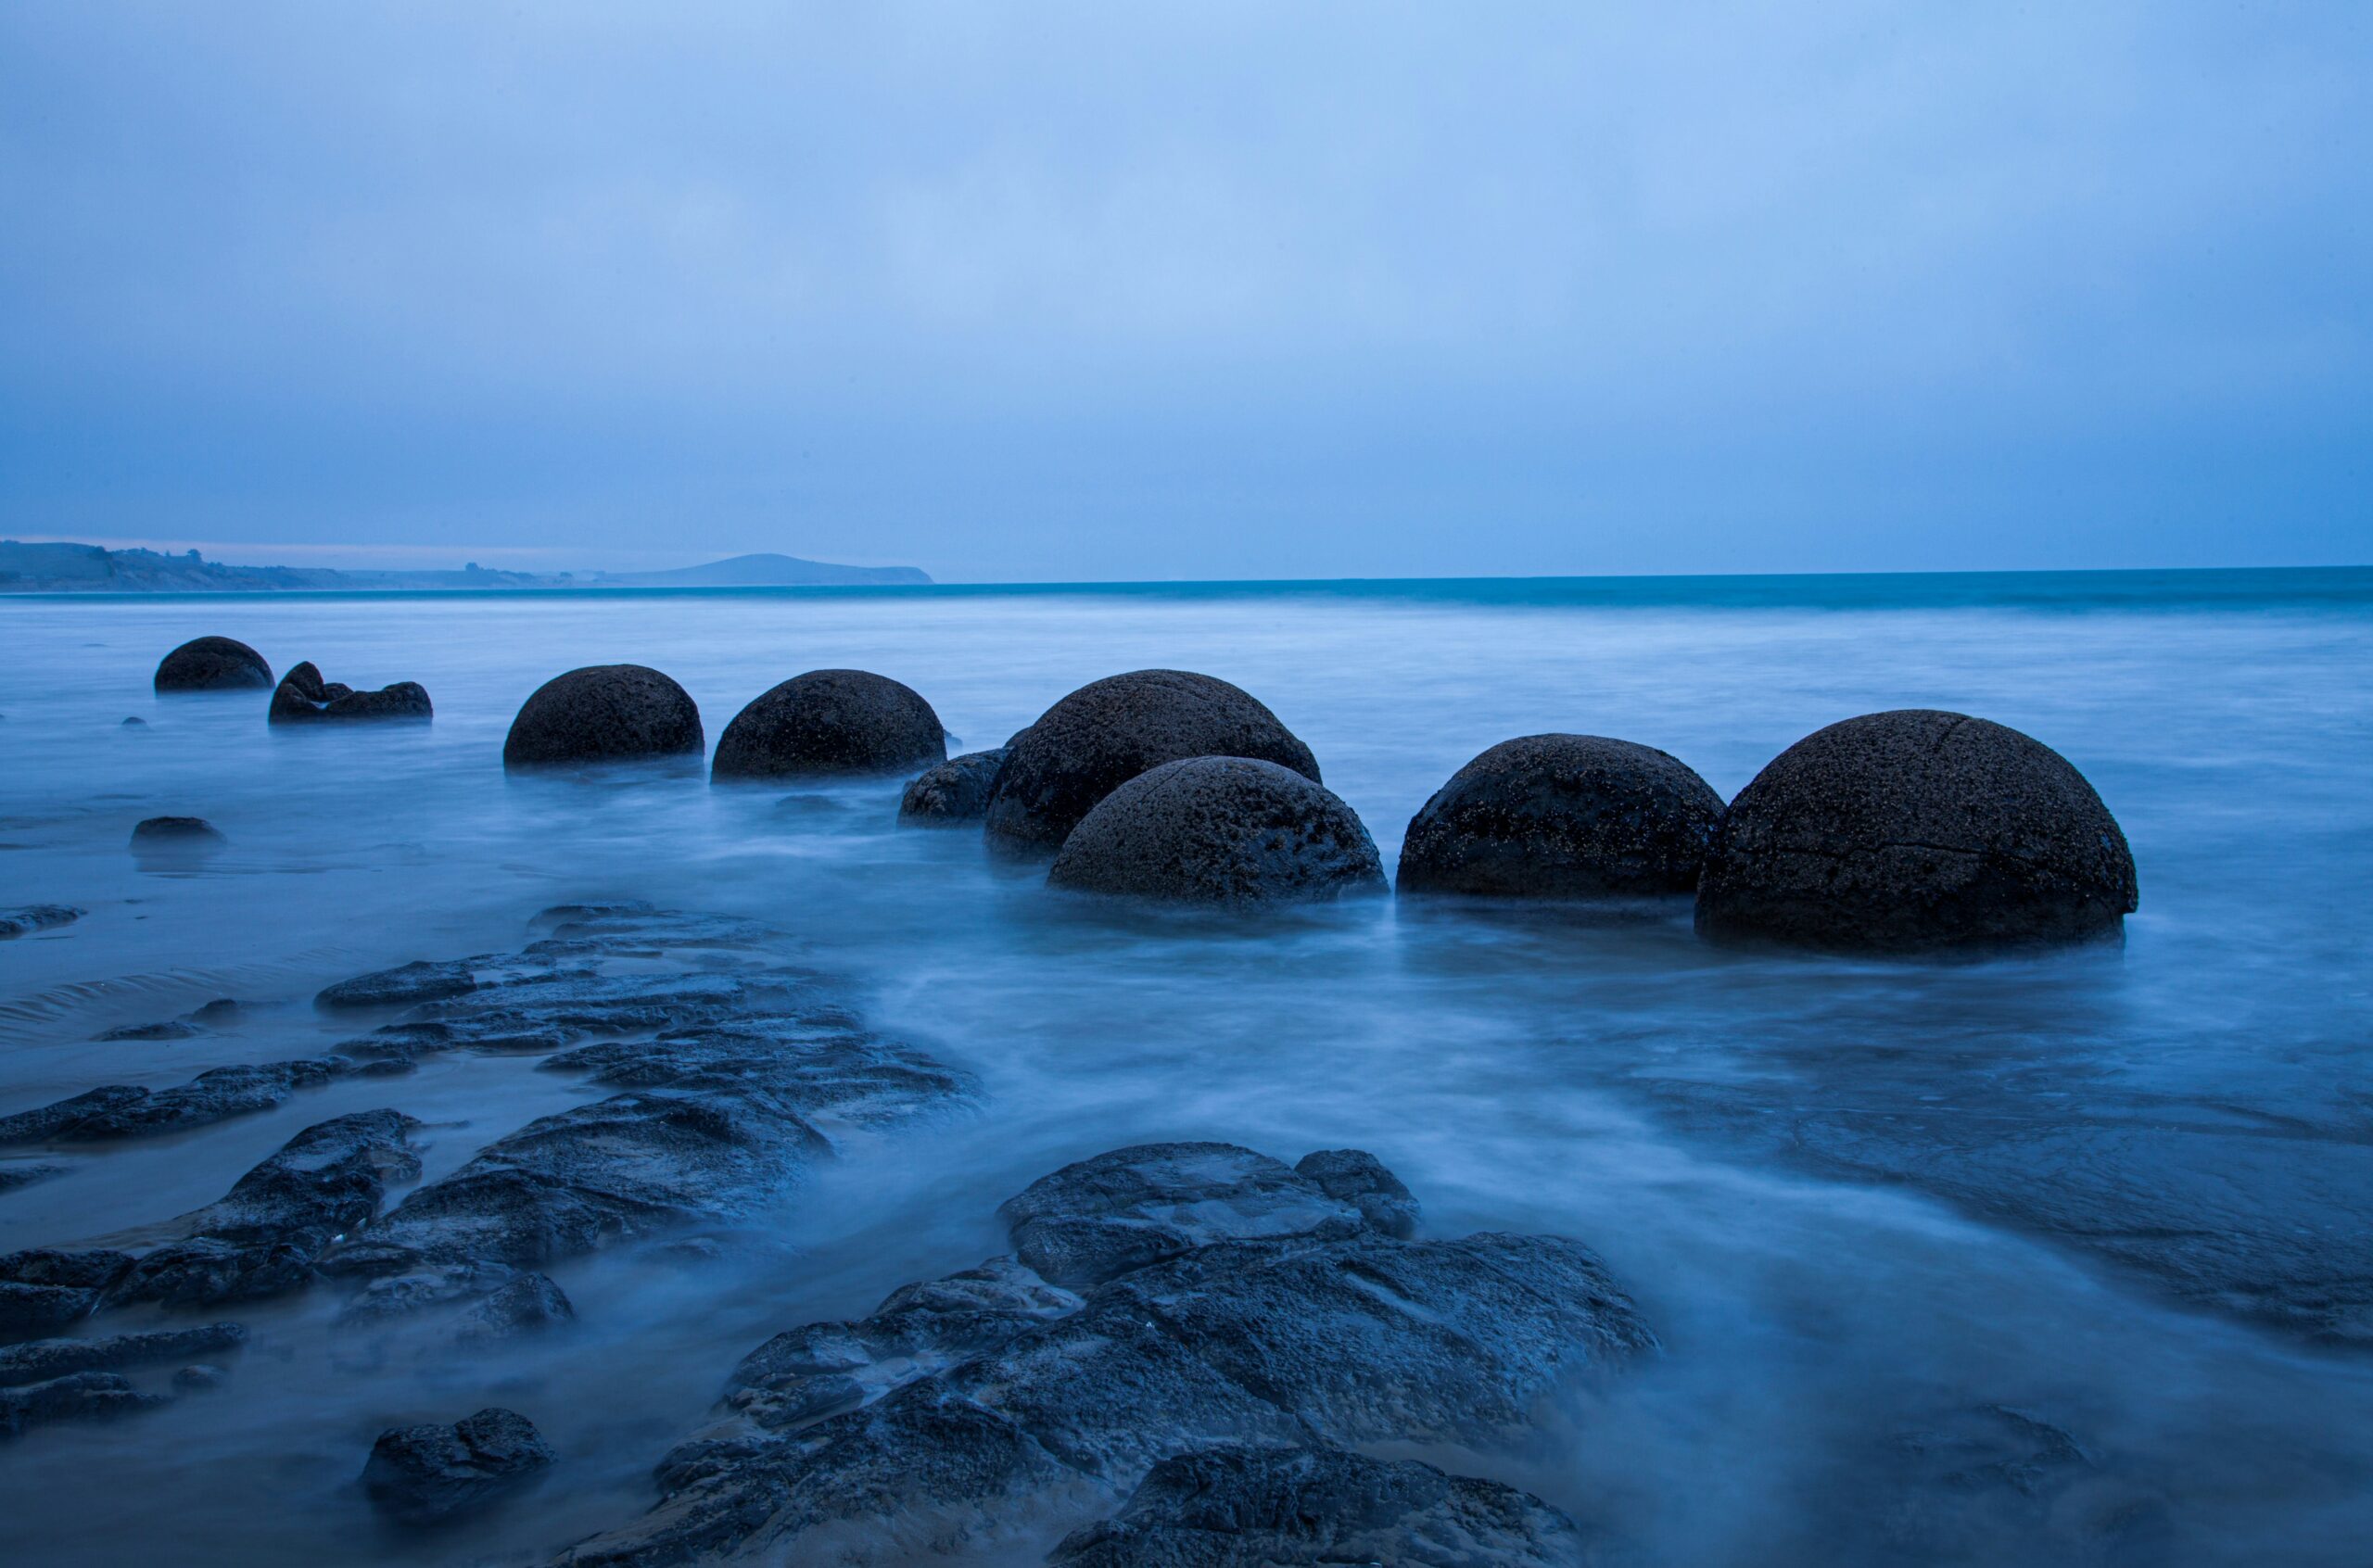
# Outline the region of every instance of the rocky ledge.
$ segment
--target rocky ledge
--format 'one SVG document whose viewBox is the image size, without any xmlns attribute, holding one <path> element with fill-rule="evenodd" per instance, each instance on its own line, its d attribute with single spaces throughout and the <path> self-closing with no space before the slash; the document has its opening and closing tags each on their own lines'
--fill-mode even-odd
<svg viewBox="0 0 2373 1568">
<path fill-rule="evenodd" d="M 1415 1202 L 1387 1169 L 1360 1151 L 1322 1151 L 1295 1166 L 1222 1144 L 1164 1144 L 1116 1150 L 1043 1178 L 1000 1210 L 1018 1255 L 896 1291 L 865 1320 L 801 1326 L 761 1346 L 734 1371 L 718 1423 L 669 1454 L 656 1472 L 663 1498 L 642 1520 L 577 1545 L 562 1561 L 581 1567 L 712 1561 L 904 1561 L 918 1553 L 1046 1551 L 1066 1564 L 1205 1562 L 1170 1549 L 1216 1527 L 1248 1532 L 1258 1562 L 1345 1561 L 1578 1562 L 1575 1526 L 1548 1505 L 1506 1488 L 1349 1452 L 1377 1444 L 1502 1445 L 1520 1436 L 1536 1404 L 1577 1372 L 1652 1348 L 1656 1340 L 1593 1253 L 1566 1238 L 1496 1233 L 1415 1240 Z M 1426 1554 L 1461 1533 L 1501 1555 Z M 1269 1505 L 1306 1495 L 1326 1501 L 1317 1520 Z M 1234 1513 L 1194 1478 L 1207 1472 L 1245 1505 Z"/>
</svg>

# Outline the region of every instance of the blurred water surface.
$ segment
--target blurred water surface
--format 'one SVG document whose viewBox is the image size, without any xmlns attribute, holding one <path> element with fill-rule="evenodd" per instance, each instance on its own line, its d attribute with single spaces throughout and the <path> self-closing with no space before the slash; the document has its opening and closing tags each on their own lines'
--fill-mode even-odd
<svg viewBox="0 0 2373 1568">
<path fill-rule="evenodd" d="M 1432 1457 L 1520 1483 L 1673 1562 L 2362 1562 L 2373 1522 L 2372 1328 L 2346 1303 L 2302 1319 L 2296 1282 L 2367 1246 L 2373 843 L 2373 574 L 2194 573 L 1932 579 L 1669 579 L 1650 585 L 1491 584 L 0 601 L 0 904 L 70 903 L 90 912 L 68 929 L 0 945 L 0 1112 L 111 1082 L 174 1083 L 207 1067 L 319 1051 L 343 1032 L 308 1005 L 322 983 L 392 963 L 515 947 L 541 906 L 613 896 L 760 917 L 813 962 L 859 980 L 874 1020 L 983 1077 L 980 1114 L 852 1159 L 764 1219 L 739 1261 L 692 1278 L 604 1256 L 556 1270 L 584 1322 L 491 1370 L 341 1364 L 315 1298 L 248 1314 L 257 1337 L 226 1389 L 119 1426 L 52 1429 L 0 1449 L 0 1510 L 22 1562 L 109 1562 L 141 1548 L 186 1562 L 520 1561 L 645 1506 L 650 1462 L 701 1419 L 732 1361 L 780 1327 L 868 1310 L 891 1287 L 998 1251 L 995 1202 L 1062 1161 L 1143 1138 L 1221 1137 L 1291 1158 L 1322 1145 L 1372 1148 L 1418 1191 L 1430 1231 L 1557 1230 L 1603 1251 L 1667 1341 L 1661 1359 L 1571 1392 L 1525 1452 Z M 1782 747 L 1826 722 L 1882 707 L 1953 707 L 2027 730 L 2082 768 L 2126 828 L 2143 888 L 2124 952 L 1967 965 L 1881 965 L 1705 950 L 1681 911 L 1625 921 L 1377 902 L 1253 921 L 1165 916 L 1060 900 L 964 833 L 897 830 L 895 784 L 717 790 L 689 768 L 510 780 L 500 744 L 520 701 L 563 668 L 623 660 L 657 665 L 692 692 L 712 740 L 750 697 L 806 668 L 857 665 L 914 685 L 967 748 L 996 744 L 1083 681 L 1148 664 L 1206 670 L 1253 690 L 1302 737 L 1391 861 L 1406 819 L 1458 765 L 1511 735 L 1576 729 L 1662 746 L 1732 795 Z M 96 1153 L 0 1197 L 0 1248 L 71 1241 L 156 1223 L 208 1200 L 298 1128 L 343 1110 L 389 1104 L 432 1122 L 429 1172 L 588 1091 L 518 1061 L 447 1058 L 405 1080 L 349 1081 L 260 1117 Z M 527 1410 L 566 1457 L 548 1486 L 457 1547 L 376 1535 L 351 1482 L 377 1429 L 489 1403 Z M 156 698 L 148 677 L 167 648 L 209 632 L 359 686 L 418 679 L 437 703 L 433 727 L 268 734 L 261 693 Z M 2084 1455 L 2041 1480 L 1968 1475 L 1935 1457 L 2002 1410 L 2071 1433 Z M 198 867 L 143 867 L 125 849 L 132 823 L 166 812 L 210 818 L 230 844 Z M 254 1004 L 230 1031 L 184 1043 L 93 1043 L 225 994 Z"/>
</svg>

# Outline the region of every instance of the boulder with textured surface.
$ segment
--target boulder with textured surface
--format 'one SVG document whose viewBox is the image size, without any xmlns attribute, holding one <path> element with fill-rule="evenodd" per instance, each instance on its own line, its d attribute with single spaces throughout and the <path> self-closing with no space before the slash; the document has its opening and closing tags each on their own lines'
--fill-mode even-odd
<svg viewBox="0 0 2373 1568">
<path fill-rule="evenodd" d="M 898 818 L 901 825 L 927 827 L 974 823 L 985 817 L 997 778 L 1009 753 L 1007 747 L 959 755 L 930 768 L 908 784 L 902 797 Z"/>
<path fill-rule="evenodd" d="M 984 827 L 993 843 L 1022 851 L 1053 852 L 1094 806 L 1123 784 L 1161 765 L 1188 757 L 1221 755 L 1267 760 L 1319 783 L 1320 770 L 1310 750 L 1259 701 L 1226 681 L 1192 672 L 1155 669 L 1108 677 L 1070 693 L 1010 741 L 1008 758 L 995 787 Z"/>
<path fill-rule="evenodd" d="M 490 1407 L 450 1425 L 429 1423 L 385 1431 L 375 1441 L 361 1480 L 374 1506 L 389 1518 L 409 1525 L 435 1524 L 484 1505 L 514 1489 L 554 1462 L 555 1453 L 527 1418 L 510 1410 Z"/>
<path fill-rule="evenodd" d="M 1571 900 L 1692 893 L 1724 802 L 1697 774 L 1665 752 L 1631 742 L 1586 735 L 1542 734 L 1495 744 L 1459 769 L 1411 820 L 1405 835 L 1397 876 L 1400 892 Z"/>
<path fill-rule="evenodd" d="M 506 738 L 503 755 L 506 767 L 658 758 L 699 753 L 705 740 L 696 704 L 679 684 L 659 671 L 632 664 L 581 667 L 558 676 L 539 688 L 523 704 Z"/>
<path fill-rule="evenodd" d="M 1275 763 L 1232 756 L 1202 756 L 1164 764 L 1116 788 L 1072 829 L 1048 873 L 1049 885 L 1077 891 L 1191 903 L 1244 904 L 1327 900 L 1386 891 L 1381 861 L 1372 840 L 1351 808 L 1322 786 Z"/>
<path fill-rule="evenodd" d="M 1695 920 L 1700 934 L 1717 940 L 1763 940 L 1851 954 L 1974 951 L 2114 937 L 2138 902 L 2135 866 L 2123 832 L 2087 779 L 2057 752 L 2024 734 L 1989 721 L 1937 710 L 1897 710 L 1849 719 L 1807 736 L 1775 759 L 1734 799 L 1715 834 L 1700 880 Z"/>
<path fill-rule="evenodd" d="M 782 682 L 751 702 L 730 723 L 720 739 L 712 765 L 712 778 L 718 780 L 878 775 L 945 760 L 945 734 L 936 714 L 920 695 L 898 681 L 865 670 L 828 669 L 808 672 Z"/>
<path fill-rule="evenodd" d="M 1397 1568 L 1580 1568 L 1600 1559 L 1569 1518 L 1535 1497 L 1498 1483 L 1451 1474 L 1421 1462 L 1382 1461 L 1338 1448 L 1302 1447 L 1288 1448 L 1214 1448 L 1174 1456 L 1157 1463 L 1114 1518 L 1073 1533 L 1047 1559 L 1049 1568 L 1300 1568 L 1303 1565 L 1390 1564 Z"/>
<path fill-rule="evenodd" d="M 273 686 L 273 670 L 260 654 L 244 643 L 225 637 L 204 636 L 184 643 L 168 653 L 155 671 L 154 687 L 158 692 L 248 689 L 268 689 Z"/>
<path fill-rule="evenodd" d="M 398 682 L 375 691 L 355 689 L 341 683 L 326 682 L 310 661 L 292 667 L 275 689 L 268 712 L 268 722 L 274 725 L 387 720 L 426 720 L 434 715 L 427 691 L 415 682 Z"/>
</svg>

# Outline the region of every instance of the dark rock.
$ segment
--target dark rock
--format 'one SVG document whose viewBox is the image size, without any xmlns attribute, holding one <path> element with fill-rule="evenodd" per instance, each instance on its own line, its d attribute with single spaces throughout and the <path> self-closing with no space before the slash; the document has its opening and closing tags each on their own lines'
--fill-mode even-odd
<svg viewBox="0 0 2373 1568">
<path fill-rule="evenodd" d="M 146 1042 L 168 1042 L 197 1037 L 203 1031 L 184 1020 L 167 1020 L 148 1024 L 122 1026 L 106 1031 L 93 1038 L 101 1043 Z"/>
<path fill-rule="evenodd" d="M 147 721 L 135 715 L 124 717 L 121 722 L 120 727 L 132 728 L 143 728 L 147 727 Z"/>
<path fill-rule="evenodd" d="M 1562 1238 L 1481 1234 L 1453 1241 L 1406 1241 L 1357 1222 L 1356 1212 L 1277 1162 L 1224 1145 L 1173 1144 L 1122 1151 L 1067 1169 L 1009 1208 L 1018 1231 L 1150 1217 L 1190 1236 L 1209 1226 L 1217 1238 L 1115 1274 L 1074 1296 L 1009 1258 L 895 1295 L 870 1318 L 779 1335 L 736 1371 L 725 1425 L 671 1453 L 658 1470 L 664 1499 L 641 1522 L 580 1544 L 563 1559 L 573 1564 L 650 1564 L 739 1555 L 795 1562 L 830 1549 L 855 1562 L 899 1560 L 911 1542 L 966 1539 L 1022 1515 L 1080 1524 L 1108 1512 L 1159 1462 L 1222 1444 L 1278 1448 L 1500 1443 L 1518 1435 L 1532 1407 L 1571 1373 L 1656 1343 L 1590 1252 Z M 1307 1232 L 1238 1235 L 1240 1224 L 1278 1222 L 1299 1209 L 1315 1220 Z M 1451 1519 L 1491 1519 L 1478 1492 L 1452 1506 Z M 891 1519 L 899 1532 L 865 1553 L 850 1546 Z M 1346 1506 L 1371 1507 L 1391 1488 L 1345 1488 Z M 1347 1177 L 1360 1163 L 1343 1150 L 1319 1168 Z M 1313 1473 L 1349 1474 L 1331 1461 L 1311 1461 Z M 1378 1192 L 1380 1167 L 1353 1180 Z M 1103 1254 L 1089 1273 L 1121 1263 Z"/>
<path fill-rule="evenodd" d="M 247 1333 L 239 1323 L 222 1322 L 200 1328 L 122 1334 L 98 1339 L 54 1338 L 0 1347 L 0 1385 L 30 1385 L 84 1372 L 107 1371 L 190 1358 L 243 1346 Z"/>
<path fill-rule="evenodd" d="M 334 1244 L 376 1217 L 388 1180 L 415 1178 L 421 1170 L 409 1135 L 419 1124 L 400 1113 L 385 1109 L 349 1114 L 307 1128 L 241 1178 L 222 1199 L 183 1219 L 184 1236 L 140 1257 L 107 1294 L 109 1305 L 144 1301 L 185 1308 L 269 1297 L 303 1288 L 313 1281 L 315 1261 Z"/>
<path fill-rule="evenodd" d="M 121 1375 L 99 1372 L 80 1372 L 24 1387 L 0 1387 L 0 1439 L 15 1438 L 35 1426 L 66 1420 L 104 1420 L 155 1408 L 171 1402 L 166 1397 L 141 1393 Z"/>
<path fill-rule="evenodd" d="M 223 835 L 208 821 L 199 817 L 182 816 L 163 816 L 145 819 L 135 825 L 132 834 L 134 848 L 218 844 L 223 841 Z"/>
<path fill-rule="evenodd" d="M 1047 1560 L 1051 1568 L 1297 1568 L 1301 1565 L 1390 1564 L 1395 1568 L 1494 1568 L 1503 1564 L 1581 1566 L 1596 1560 L 1586 1539 L 1566 1515 L 1527 1493 L 1487 1480 L 1453 1476 L 1422 1462 L 1381 1461 L 1330 1448 L 1222 1448 L 1177 1455 L 1157 1462 L 1115 1518 L 1072 1534 Z"/>
<path fill-rule="evenodd" d="M 541 1332 L 574 1321 L 576 1315 L 573 1305 L 559 1285 L 542 1273 L 522 1272 L 465 1312 L 459 1326 L 459 1336 L 467 1343 L 488 1343 Z"/>
<path fill-rule="evenodd" d="M 85 911 L 70 906 L 49 904 L 13 907 L 0 911 L 0 940 L 9 940 L 38 931 L 70 925 L 81 917 Z"/>
<path fill-rule="evenodd" d="M 1493 746 L 1459 769 L 1409 822 L 1396 879 L 1400 891 L 1577 900 L 1692 893 L 1723 801 L 1695 772 L 1664 752 L 1634 743 L 1585 735 L 1548 734 L 1516 739 Z"/>
<path fill-rule="evenodd" d="M 374 1505 L 391 1519 L 409 1525 L 434 1524 L 483 1505 L 514 1489 L 555 1461 L 555 1453 L 526 1418 L 504 1409 L 487 1409 L 450 1426 L 431 1423 L 386 1431 L 375 1441 L 361 1479 Z"/>
<path fill-rule="evenodd" d="M 392 968 L 370 973 L 330 985 L 316 994 L 316 1005 L 330 1009 L 417 1005 L 421 1003 L 468 993 L 478 986 L 476 971 L 471 960 L 439 962 L 415 961 Z"/>
<path fill-rule="evenodd" d="M 1106 677 L 1069 694 L 1009 742 L 1009 754 L 994 790 L 984 826 L 992 842 L 1013 850 L 1052 853 L 1096 804 L 1122 785 L 1161 764 L 1197 756 L 1235 756 L 1269 761 L 1320 783 L 1320 769 L 1309 750 L 1262 703 L 1237 687 L 1208 676 L 1171 670 L 1147 670 Z"/>
<path fill-rule="evenodd" d="M 187 1020 L 204 1027 L 217 1027 L 236 1018 L 240 1010 L 240 1004 L 234 998 L 223 997 L 212 1000 L 185 1016 Z"/>
<path fill-rule="evenodd" d="M 107 1288 L 133 1264 L 132 1257 L 119 1252 L 31 1249 L 0 1256 L 0 1344 L 48 1337 L 90 1315 L 99 1305 Z"/>
<path fill-rule="evenodd" d="M 1373 841 L 1350 807 L 1320 785 L 1275 763 L 1233 756 L 1199 756 L 1162 765 L 1114 789 L 1071 831 L 1048 874 L 1049 885 L 1077 891 L 1197 903 L 1252 904 L 1326 900 L 1386 891 L 1381 863 Z"/>
<path fill-rule="evenodd" d="M 1351 1197 L 1331 1195 L 1321 1182 L 1255 1151 L 1223 1143 L 1178 1143 L 1131 1146 L 1069 1165 L 1034 1182 L 999 1209 L 1021 1261 L 1055 1284 L 1078 1287 L 1094 1285 L 1133 1269 L 1218 1240 L 1262 1235 L 1355 1233 L 1365 1222 Z M 1362 1157 L 1387 1180 L 1394 1180 L 1370 1157 Z"/>
<path fill-rule="evenodd" d="M 929 769 L 909 783 L 902 798 L 898 819 L 903 826 L 954 825 L 976 821 L 985 816 L 996 782 L 1009 752 L 1005 748 L 959 755 Z"/>
<path fill-rule="evenodd" d="M 882 774 L 945 759 L 945 735 L 937 715 L 922 697 L 902 683 L 864 670 L 828 669 L 808 672 L 783 682 L 754 700 L 732 720 L 720 739 L 713 764 L 713 779 L 768 779 L 797 776 Z"/>
<path fill-rule="evenodd" d="M 47 1179 L 64 1172 L 66 1167 L 39 1163 L 8 1162 L 0 1165 L 0 1193 L 4 1193 Z"/>
<path fill-rule="evenodd" d="M 1714 837 L 1697 894 L 1696 929 L 1708 939 L 1760 939 L 1841 952 L 1910 953 L 2073 942 L 2116 936 L 2137 903 L 2135 870 L 2123 832 L 2083 777 L 2056 752 L 2013 729 L 1958 714 L 1905 709 L 1850 719 L 1808 736 L 1775 759 L 1732 803 Z"/>
<path fill-rule="evenodd" d="M 149 1135 L 189 1128 L 277 1106 L 297 1088 L 319 1086 L 352 1067 L 334 1060 L 307 1059 L 288 1062 L 220 1068 L 204 1072 L 186 1084 L 159 1091 L 133 1085 L 108 1085 L 44 1106 L 0 1119 L 0 1145 L 40 1142 L 96 1141 Z"/>
<path fill-rule="evenodd" d="M 177 1392 L 200 1392 L 217 1389 L 228 1382 L 227 1371 L 221 1366 L 202 1363 L 184 1366 L 175 1371 L 171 1384 Z"/>
<path fill-rule="evenodd" d="M 154 689 L 160 691 L 253 689 L 270 689 L 273 684 L 272 670 L 261 655 L 246 644 L 228 638 L 209 636 L 193 639 L 173 650 L 159 663 L 154 677 Z"/>
<path fill-rule="evenodd" d="M 1361 1150 L 1326 1150 L 1313 1152 L 1296 1164 L 1295 1172 L 1317 1185 L 1328 1197 L 1354 1205 L 1366 1224 L 1386 1233 L 1403 1238 L 1414 1235 L 1420 1210 L 1419 1203 L 1402 1182 L 1372 1155 Z"/>
<path fill-rule="evenodd" d="M 274 725 L 343 721 L 425 720 L 434 716 L 428 693 L 415 682 L 400 682 L 374 691 L 358 691 L 342 684 L 324 682 L 315 665 L 307 661 L 292 668 L 276 688 L 268 710 L 268 722 Z"/>
<path fill-rule="evenodd" d="M 503 752 L 506 767 L 660 757 L 701 752 L 705 741 L 696 704 L 679 684 L 662 673 L 638 664 L 581 667 L 549 680 L 526 701 L 508 733 Z"/>
</svg>

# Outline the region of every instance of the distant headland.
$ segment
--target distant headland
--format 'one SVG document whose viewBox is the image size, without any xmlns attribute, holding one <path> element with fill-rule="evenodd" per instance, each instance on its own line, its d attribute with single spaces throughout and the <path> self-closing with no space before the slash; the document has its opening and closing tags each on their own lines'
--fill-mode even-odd
<svg viewBox="0 0 2373 1568">
<path fill-rule="evenodd" d="M 915 566 L 867 567 L 820 563 L 778 554 L 750 554 L 677 570 L 637 573 L 529 573 L 483 568 L 473 563 L 458 570 L 360 570 L 281 566 L 239 566 L 207 561 L 195 550 L 173 555 L 146 549 L 110 550 L 94 544 L 0 542 L 0 593 L 71 592 L 492 589 L 572 589 L 616 588 L 929 585 L 933 579 Z"/>
</svg>

